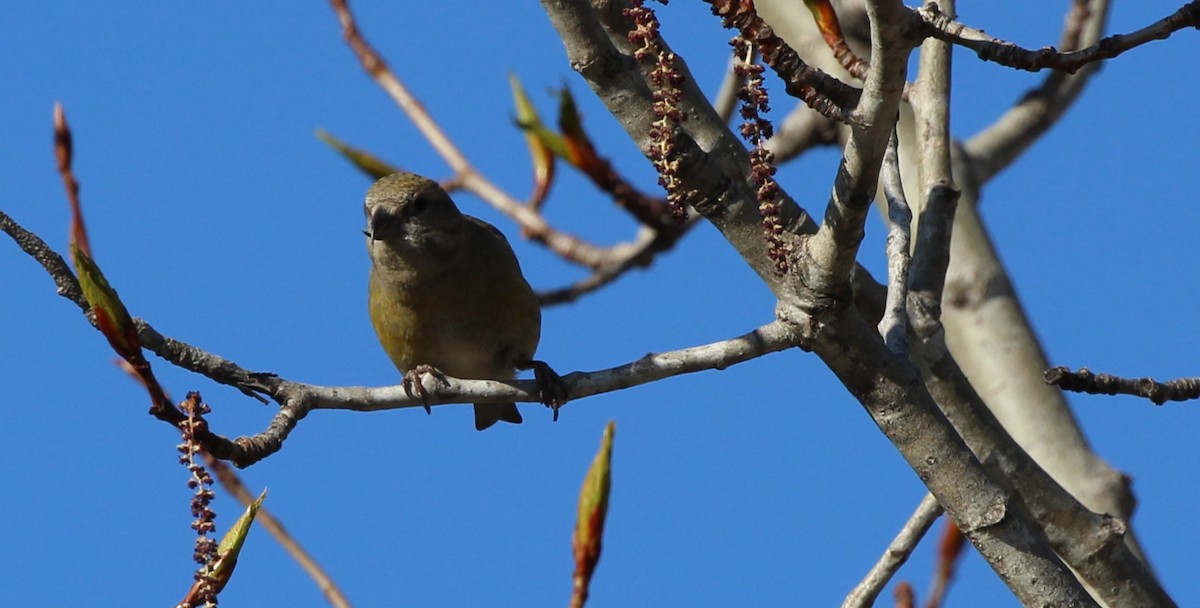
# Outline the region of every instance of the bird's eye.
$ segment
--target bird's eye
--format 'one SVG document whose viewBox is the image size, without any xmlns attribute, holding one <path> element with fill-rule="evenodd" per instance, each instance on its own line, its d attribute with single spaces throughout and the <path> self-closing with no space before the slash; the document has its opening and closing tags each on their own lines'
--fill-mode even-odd
<svg viewBox="0 0 1200 608">
<path fill-rule="evenodd" d="M 414 214 L 422 214 L 427 209 L 429 204 L 428 200 L 424 197 L 417 197 L 412 203 L 412 209 Z"/>
</svg>

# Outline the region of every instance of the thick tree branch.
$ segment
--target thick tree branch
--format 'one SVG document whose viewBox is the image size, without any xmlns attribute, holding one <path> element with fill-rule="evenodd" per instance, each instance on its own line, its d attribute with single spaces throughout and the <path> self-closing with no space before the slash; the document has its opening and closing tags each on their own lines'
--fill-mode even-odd
<svg viewBox="0 0 1200 608">
<path fill-rule="evenodd" d="M 1170 601 L 1153 576 L 1125 543 L 1125 525 L 1109 517 L 1092 513 L 1044 471 L 1008 435 L 971 386 L 946 347 L 940 316 L 940 304 L 949 255 L 950 237 L 958 193 L 952 182 L 948 117 L 950 56 L 947 43 L 930 38 L 923 44 L 920 74 L 912 99 L 916 116 L 924 201 L 915 256 L 910 312 L 917 343 L 913 353 L 923 362 L 926 386 L 979 459 L 997 469 L 998 475 L 1010 481 L 1048 537 L 1055 550 L 1108 605 L 1170 605 Z M 942 7 L 953 15 L 954 6 L 943 2 Z"/>
<path fill-rule="evenodd" d="M 843 290 L 856 264 L 858 247 L 863 238 L 866 215 L 877 191 L 880 167 L 898 116 L 899 105 L 906 80 L 906 64 L 913 46 L 919 41 L 903 16 L 907 10 L 900 2 L 882 0 L 867 4 L 872 40 L 871 61 L 861 98 L 855 112 L 862 123 L 852 126 L 834 182 L 833 191 L 818 233 L 805 243 L 802 268 L 804 284 L 818 293 L 829 294 Z"/>
<path fill-rule="evenodd" d="M 1128 529 L 1125 522 L 1111 515 L 1092 512 L 1033 460 L 1012 438 L 980 398 L 946 348 L 943 332 L 938 331 L 914 344 L 914 353 L 923 363 L 924 381 L 932 396 L 980 461 L 995 469 L 998 477 L 1007 481 L 1042 528 L 1055 550 L 1078 574 L 1101 600 L 1112 606 L 1172 606 L 1172 602 L 1145 563 L 1141 561 L 1125 541 Z"/>
<path fill-rule="evenodd" d="M 682 157 L 680 176 L 690 188 L 709 195 L 693 206 L 714 224 L 781 299 L 778 314 L 800 334 L 799 344 L 815 349 L 872 416 L 971 539 L 1023 601 L 1034 603 L 1094 605 L 1010 494 L 995 484 L 933 403 L 912 366 L 886 349 L 878 335 L 847 307 L 848 299 L 820 297 L 814 303 L 811 290 L 800 289 L 792 273 L 785 277 L 774 277 L 754 209 L 754 195 L 744 187 L 749 166 L 744 147 L 723 144 L 732 134 L 705 102 L 706 107 L 689 108 L 679 149 Z M 619 49 L 623 44 L 619 2 L 547 1 L 542 3 L 563 40 L 571 61 L 642 149 L 653 120 L 652 101 L 643 73 Z M 811 221 L 805 217 L 798 232 L 811 234 Z M 903 76 L 897 89 L 879 97 L 898 100 Z M 897 2 L 883 9 L 886 15 L 903 9 Z M 894 112 L 881 123 L 887 128 L 896 117 Z M 1028 576 L 1037 576 L 1039 585 L 1027 585 Z M 886 144 L 890 128 L 884 130 L 881 145 Z M 875 172 L 883 151 L 881 146 L 876 157 Z M 862 145 L 875 143 L 875 132 Z M 883 59 L 877 65 L 897 67 Z M 687 70 L 680 59 L 678 69 Z"/>
<path fill-rule="evenodd" d="M 699 89 L 682 59 L 677 59 L 675 69 L 682 75 L 680 106 L 687 118 L 674 135 L 679 176 L 692 192 L 690 204 L 716 226 L 743 253 L 743 257 L 769 285 L 777 286 L 780 281 L 767 254 L 768 247 L 759 225 L 761 218 L 750 179 L 748 155 L 744 146 L 717 114 Z M 618 118 L 632 140 L 647 154 L 653 148 L 649 133 L 656 119 L 647 75 L 633 56 L 635 50 L 627 38 L 631 26 L 621 13 L 628 6 L 626 2 L 574 0 L 555 2 L 544 0 L 543 6 L 562 39 L 572 66 L 585 78 L 596 94 Z M 816 231 L 816 224 L 781 189 L 778 200 L 785 229 L 794 234 L 810 234 Z M 663 41 L 664 52 L 671 52 Z"/>
<path fill-rule="evenodd" d="M 1097 605 L 1055 554 L 1034 519 L 1007 485 L 996 482 L 941 412 L 914 366 L 906 359 L 894 355 L 879 338 L 875 330 L 851 310 L 838 316 L 813 342 L 811 346 L 863 406 L 982 555 L 1024 605 Z M 1028 584 L 1035 577 L 1039 584 Z"/>
<path fill-rule="evenodd" d="M 962 194 L 955 211 L 950 259 L 942 304 L 943 338 L 955 364 L 970 381 L 971 388 L 1039 466 L 1091 510 L 1127 520 L 1135 503 L 1126 477 L 1107 464 L 1091 449 L 1062 394 L 1042 383 L 1042 374 L 1049 364 L 977 210 L 981 185 L 973 156 L 955 148 L 953 156 L 953 177 Z M 1063 38 L 1078 37 L 1073 32 L 1081 27 L 1071 18 Z M 1126 532 L 1125 541 L 1136 549 L 1136 536 Z M 932 325 L 924 334 L 928 335 L 940 329 Z M 936 362 L 937 355 L 926 356 Z"/>
</svg>

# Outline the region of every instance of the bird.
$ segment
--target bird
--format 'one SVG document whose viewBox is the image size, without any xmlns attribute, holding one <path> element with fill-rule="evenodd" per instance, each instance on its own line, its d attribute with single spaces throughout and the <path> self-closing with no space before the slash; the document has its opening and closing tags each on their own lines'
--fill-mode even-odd
<svg viewBox="0 0 1200 608">
<path fill-rule="evenodd" d="M 541 336 L 541 311 L 537 296 L 525 278 L 517 258 L 504 235 L 489 223 L 461 212 L 439 183 L 417 174 L 402 172 L 381 177 L 367 192 L 365 203 L 367 245 L 371 261 L 368 298 L 369 316 L 383 349 L 403 376 L 406 392 L 420 396 L 430 410 L 420 378 L 423 373 L 473 379 L 511 380 L 519 369 L 534 369 L 546 403 L 555 409 L 566 399 L 562 382 L 545 363 L 532 360 Z M 523 419 L 514 402 L 474 404 L 475 428 L 482 431 L 500 421 L 519 424 Z"/>
</svg>

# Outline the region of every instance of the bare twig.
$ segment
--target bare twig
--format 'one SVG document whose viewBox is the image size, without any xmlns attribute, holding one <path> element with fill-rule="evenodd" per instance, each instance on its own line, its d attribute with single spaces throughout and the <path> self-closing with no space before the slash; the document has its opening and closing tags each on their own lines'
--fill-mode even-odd
<svg viewBox="0 0 1200 608">
<path fill-rule="evenodd" d="M 842 608 L 868 608 L 874 605 L 875 599 L 904 563 L 932 525 L 944 511 L 932 494 L 926 495 L 879 560 L 856 587 L 847 595 L 842 604 Z"/>
<path fill-rule="evenodd" d="M 316 584 L 333 608 L 350 608 L 350 603 L 338 586 L 315 560 L 291 535 L 277 518 L 266 507 L 259 507 L 255 520 L 258 525 L 267 531 L 300 566 Z M 247 489 L 237 473 L 224 463 L 204 452 L 206 466 L 210 469 L 223 488 L 238 500 L 244 507 L 254 502 L 255 498 Z"/>
<path fill-rule="evenodd" d="M 1050 46 L 1037 50 L 1029 50 L 991 36 L 982 31 L 959 23 L 940 11 L 936 3 L 929 3 L 916 11 L 928 26 L 928 35 L 974 50 L 984 61 L 994 61 L 1003 65 L 1029 71 L 1052 69 L 1073 73 L 1085 65 L 1116 57 L 1125 52 L 1155 40 L 1165 39 L 1175 32 L 1187 27 L 1200 27 L 1200 0 L 1193 0 L 1169 16 L 1130 34 L 1110 36 L 1084 49 L 1068 52 L 1060 52 Z"/>
<path fill-rule="evenodd" d="M 949 127 L 952 53 L 949 43 L 930 38 L 922 43 L 917 82 L 910 97 L 916 123 L 916 140 L 919 149 L 920 189 L 923 199 L 918 201 L 917 243 L 913 254 L 909 313 L 914 332 L 919 339 L 926 339 L 941 329 L 941 305 L 947 269 L 949 265 L 952 229 L 960 192 L 954 184 L 951 163 L 951 140 Z M 941 0 L 942 10 L 953 17 L 955 9 L 954 0 Z"/>
<path fill-rule="evenodd" d="M 264 399 L 249 388 L 252 374 L 231 361 L 182 342 L 163 336 L 143 320 L 135 318 L 141 345 L 163 358 L 187 370 L 202 374 L 214 381 L 234 387 L 246 394 L 266 403 Z M 62 257 L 45 243 L 39 236 L 26 230 L 0 210 L 0 228 L 45 269 L 55 283 L 59 295 L 76 304 L 94 327 L 95 323 L 89 312 L 89 306 L 73 272 Z"/>
<path fill-rule="evenodd" d="M 943 527 L 943 533 L 938 543 L 935 572 L 925 604 L 925 608 L 940 608 L 943 604 L 951 583 L 954 579 L 957 568 L 964 554 L 966 540 L 961 531 L 953 521 L 946 521 Z"/>
<path fill-rule="evenodd" d="M 882 181 L 887 203 L 889 222 L 886 243 L 888 266 L 888 286 L 884 314 L 878 326 L 881 335 L 890 350 L 898 355 L 907 355 L 908 349 L 906 336 L 907 328 L 907 307 L 909 272 L 912 260 L 910 253 L 910 236 L 912 213 L 905 196 L 900 171 L 897 148 L 898 135 L 894 130 L 883 160 Z"/>
<path fill-rule="evenodd" d="M 244 449 L 232 461 L 239 466 L 246 466 L 277 451 L 298 421 L 314 409 L 338 409 L 364 412 L 459 403 L 518 402 L 542 402 L 539 384 L 534 380 L 513 381 L 469 380 L 446 376 L 430 377 L 422 379 L 428 390 L 427 401 L 409 396 L 402 386 L 378 387 L 320 387 L 271 378 L 264 382 L 263 389 L 271 392 L 284 406 L 266 431 L 255 436 L 238 438 L 237 444 Z M 738 337 L 714 343 L 658 354 L 650 354 L 628 364 L 594 372 L 574 372 L 563 376 L 562 381 L 573 399 L 624 389 L 682 374 L 726 367 L 798 345 L 799 340 L 789 325 L 777 321 Z"/>
<path fill-rule="evenodd" d="M 1111 395 L 1123 394 L 1146 398 L 1158 406 L 1168 401 L 1184 401 L 1200 399 L 1200 377 L 1190 377 L 1161 382 L 1148 377 L 1138 378 L 1126 378 L 1104 373 L 1094 373 L 1084 367 L 1073 373 L 1069 368 L 1060 366 L 1046 370 L 1045 381 L 1066 391 Z"/>
<path fill-rule="evenodd" d="M 562 376 L 573 400 L 632 387 L 678 375 L 713 369 L 721 369 L 798 345 L 798 339 L 785 323 L 776 321 L 737 337 L 708 344 L 655 354 L 651 353 L 627 364 L 592 372 L 573 372 Z M 445 376 L 443 381 L 426 378 L 429 405 L 515 401 L 520 402 L 540 402 L 537 383 L 532 380 L 501 381 L 461 379 Z M 324 387 L 303 385 L 303 389 L 315 400 L 310 409 L 332 409 L 358 411 L 375 411 L 423 406 L 422 400 L 408 396 L 401 386 L 373 388 L 359 387 Z"/>
<path fill-rule="evenodd" d="M 735 57 L 732 58 L 723 78 L 719 89 L 712 102 L 714 109 L 724 122 L 728 122 L 732 117 L 737 105 L 737 92 L 743 85 L 743 78 L 737 73 L 735 66 L 740 60 Z"/>
<path fill-rule="evenodd" d="M 835 145 L 839 142 L 837 124 L 803 104 L 798 104 L 775 130 L 775 135 L 765 143 L 766 148 L 774 154 L 777 164 L 781 165 L 799 156 L 813 147 L 825 145 Z"/>
<path fill-rule="evenodd" d="M 314 409 L 339 409 L 369 411 L 421 406 L 423 400 L 408 396 L 402 386 L 376 388 L 354 387 L 322 387 L 289 381 L 271 374 L 251 372 L 225 359 L 160 334 L 144 321 L 135 318 L 143 345 L 168 361 L 221 383 L 267 395 L 280 404 L 280 410 L 262 433 L 230 440 L 214 433 L 204 447 L 212 455 L 244 468 L 276 452 L 301 419 Z M 573 399 L 627 388 L 677 375 L 712 369 L 720 369 L 797 345 L 799 341 L 789 325 L 777 321 L 737 338 L 645 357 L 626 365 L 594 372 L 574 372 L 561 378 Z M 541 402 L 540 388 L 535 380 L 505 382 L 481 380 L 464 380 L 446 376 L 444 382 L 427 380 L 429 405 L 507 401 Z M 40 238 L 26 231 L 0 211 L 0 226 L 32 256 L 39 260 L 60 286 L 59 292 L 86 310 L 87 305 L 71 270 Z"/>
<path fill-rule="evenodd" d="M 877 191 L 880 168 L 897 120 L 901 96 L 905 85 L 907 60 L 918 39 L 907 27 L 903 16 L 907 10 L 898 2 L 884 2 L 867 4 L 871 27 L 872 50 L 870 63 L 862 95 L 855 110 L 862 124 L 852 125 L 822 224 L 816 235 L 806 241 L 803 257 L 816 263 L 804 264 L 805 283 L 819 293 L 834 293 L 848 284 L 864 234 L 864 226 L 870 205 Z"/>
<path fill-rule="evenodd" d="M 613 247 L 613 258 L 608 265 L 597 269 L 587 277 L 564 287 L 538 292 L 539 304 L 544 307 L 572 302 L 585 295 L 601 288 L 615 280 L 631 269 L 649 267 L 659 255 L 673 248 L 680 238 L 699 222 L 700 216 L 692 214 L 684 225 L 671 224 L 671 229 L 660 231 L 644 226 L 633 243 Z"/>
<path fill-rule="evenodd" d="M 1057 71 L 1048 74 L 1039 86 L 1025 93 L 1019 102 L 989 126 L 969 139 L 964 147 L 971 161 L 971 176 L 978 185 L 983 185 L 1015 160 L 1053 126 L 1079 96 L 1089 79 L 1099 70 L 1099 64 L 1089 64 L 1073 74 Z M 1081 45 L 1094 45 L 1103 34 L 1110 5 L 1109 0 L 1076 0 L 1066 18 L 1062 38 L 1065 51 Z"/>
<path fill-rule="evenodd" d="M 770 65 L 784 82 L 787 93 L 801 100 L 826 117 L 848 124 L 858 123 L 859 119 L 851 112 L 857 104 L 860 91 L 821 71 L 810 66 L 758 16 L 752 3 L 729 0 L 706 0 L 711 6 L 714 13 L 722 17 L 726 27 L 737 29 L 746 40 L 754 44 L 766 64 Z"/>
<path fill-rule="evenodd" d="M 609 257 L 606 250 L 588 243 L 579 237 L 557 230 L 546 221 L 543 216 L 514 198 L 481 175 L 381 57 L 363 37 L 350 11 L 346 0 L 330 0 L 341 24 L 343 36 L 368 74 L 399 106 L 456 174 L 455 179 L 463 186 L 518 223 L 524 233 L 565 259 L 592 268 L 604 266 Z"/>
</svg>

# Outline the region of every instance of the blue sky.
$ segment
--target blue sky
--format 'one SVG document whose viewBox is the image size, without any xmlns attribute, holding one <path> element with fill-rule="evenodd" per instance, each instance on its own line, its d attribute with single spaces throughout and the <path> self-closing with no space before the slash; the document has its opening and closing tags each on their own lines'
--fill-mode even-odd
<svg viewBox="0 0 1200 608">
<path fill-rule="evenodd" d="M 570 590 L 570 537 L 578 488 L 607 419 L 617 420 L 611 515 L 591 605 L 833 605 L 857 582 L 922 497 L 924 488 L 868 418 L 813 355 L 788 351 L 720 372 L 703 373 L 571 403 L 556 424 L 538 405 L 522 405 L 526 424 L 476 433 L 467 406 L 379 413 L 316 412 L 301 423 L 281 452 L 242 474 L 252 488 L 270 487 L 267 503 L 359 606 L 434 605 L 557 606 Z M 289 379 L 328 385 L 386 385 L 398 379 L 366 319 L 361 203 L 369 181 L 313 137 L 319 127 L 414 171 L 446 178 L 448 169 L 352 59 L 327 4 L 277 2 L 102 6 L 90 3 L 6 3 L 0 10 L 0 208 L 65 252 L 68 211 L 51 153 L 51 105 L 62 100 L 75 131 L 76 164 L 94 254 L 132 312 L 171 336 Z M 1066 119 L 985 191 L 984 215 L 1053 363 L 1163 379 L 1200 373 L 1197 332 L 1200 215 L 1195 210 L 1199 82 L 1187 75 L 1200 48 L 1195 31 L 1185 31 L 1107 64 Z M 11 244 L 1 244 L 0 438 L 5 506 L 0 531 L 11 548 L 0 578 L 8 604 L 54 606 L 88 600 L 134 606 L 171 604 L 184 593 L 192 569 L 185 472 L 175 461 L 176 434 L 147 416 L 145 393 L 113 366 L 111 350 L 34 262 Z M 550 24 L 535 3 L 357 3 L 354 7 L 366 34 L 482 172 L 522 198 L 531 176 L 523 141 L 512 125 L 506 73 L 516 71 L 547 115 L 555 106 L 548 87 L 571 86 L 600 149 L 626 174 L 650 189 L 652 171 L 569 66 Z M 582 301 L 545 311 L 541 356 L 561 371 L 602 369 L 659 351 L 732 337 L 772 319 L 772 296 L 714 231 L 704 225 L 652 267 Z M 1198 499 L 1190 460 L 1197 422 L 1194 406 L 1154 407 L 1132 398 L 1072 396 L 1077 416 L 1099 453 L 1131 476 L 1141 504 L 1133 525 L 1178 604 L 1200 605 L 1193 550 L 1200 526 L 1186 507 Z M 319 591 L 261 529 L 254 532 L 224 600 L 229 605 L 321 605 Z M 1041 76 L 1012 72 L 957 53 L 954 131 L 966 137 L 988 124 Z M 729 36 L 699 3 L 678 2 L 661 11 L 665 35 L 710 92 L 719 82 Z M 554 224 L 603 244 L 630 238 L 635 225 L 567 170 L 546 209 Z M 964 20 L 1027 46 L 1054 44 L 1067 2 L 963 3 Z M 175 397 L 199 389 L 214 409 L 210 422 L 228 436 L 259 432 L 275 409 L 154 359 L 159 377 Z M 581 277 L 580 272 L 520 239 L 514 227 L 473 197 L 460 195 L 459 207 L 496 223 L 511 237 L 533 286 L 548 289 Z M 837 154 L 823 151 L 780 171 L 783 187 L 812 212 L 824 208 Z M 960 605 L 1011 606 L 1016 602 L 980 559 L 972 554 L 950 595 Z M 1123 2 L 1114 9 L 1111 31 L 1133 30 L 1178 8 L 1168 2 Z M 900 572 L 924 593 L 930 577 L 930 544 Z M 871 220 L 864 259 L 878 269 L 883 249 L 880 222 Z M 223 494 L 216 505 L 222 530 L 240 509 Z M 789 107 L 776 80 L 768 80 L 779 112 Z"/>
</svg>

